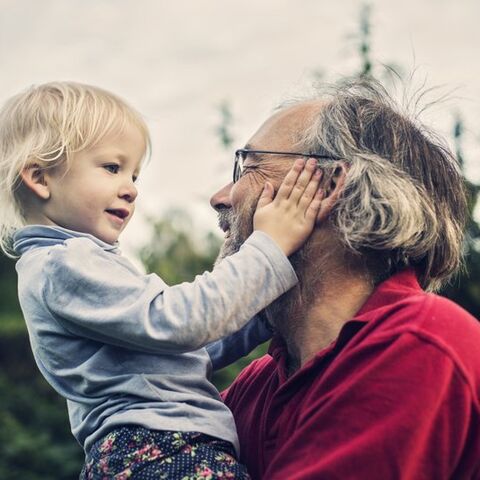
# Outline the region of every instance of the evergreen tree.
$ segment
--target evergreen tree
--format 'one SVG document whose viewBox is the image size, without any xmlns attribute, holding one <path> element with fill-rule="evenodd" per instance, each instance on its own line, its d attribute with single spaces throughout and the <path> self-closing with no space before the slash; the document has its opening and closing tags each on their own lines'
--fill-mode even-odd
<svg viewBox="0 0 480 480">
<path fill-rule="evenodd" d="M 450 284 L 443 289 L 442 294 L 450 298 L 467 310 L 478 319 L 480 319 L 480 228 L 474 217 L 474 212 L 477 204 L 480 187 L 469 180 L 464 175 L 468 199 L 468 220 L 466 229 L 465 252 L 465 267 Z M 371 18 L 372 10 L 369 4 L 364 4 L 361 10 L 360 21 L 360 30 L 358 36 L 358 51 L 361 61 L 361 65 L 357 76 L 374 76 L 374 67 L 371 57 L 371 45 L 372 25 Z M 464 131 L 464 122 L 459 114 L 454 120 L 453 135 L 456 157 L 463 173 L 465 172 L 464 165 L 463 139 Z M 397 77 L 401 77 L 399 68 L 390 63 L 389 65 L 383 65 L 383 72 L 393 72 Z"/>
<path fill-rule="evenodd" d="M 466 179 L 465 182 L 468 198 L 468 207 L 469 213 L 466 231 L 465 248 L 465 265 L 463 269 L 456 279 L 441 292 L 462 306 L 478 319 L 480 318 L 480 228 L 474 217 L 474 212 L 479 198 L 480 186 Z M 460 167 L 464 172 L 464 158 L 463 147 L 464 123 L 461 116 L 457 115 L 454 122 L 453 131 L 453 136 L 455 144 L 456 156 L 459 162 Z"/>
</svg>

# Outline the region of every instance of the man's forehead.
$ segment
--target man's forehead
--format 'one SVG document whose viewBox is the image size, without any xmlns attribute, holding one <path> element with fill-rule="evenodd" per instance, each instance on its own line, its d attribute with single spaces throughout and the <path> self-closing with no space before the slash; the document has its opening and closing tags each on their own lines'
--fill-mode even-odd
<svg viewBox="0 0 480 480">
<path fill-rule="evenodd" d="M 290 151 L 293 149 L 300 138 L 301 134 L 310 123 L 313 117 L 318 114 L 325 105 L 325 101 L 319 100 L 313 100 L 300 103 L 284 108 L 277 112 L 269 118 L 263 124 L 251 138 L 248 142 L 248 147 L 252 149 L 262 149 L 269 150 Z"/>
</svg>

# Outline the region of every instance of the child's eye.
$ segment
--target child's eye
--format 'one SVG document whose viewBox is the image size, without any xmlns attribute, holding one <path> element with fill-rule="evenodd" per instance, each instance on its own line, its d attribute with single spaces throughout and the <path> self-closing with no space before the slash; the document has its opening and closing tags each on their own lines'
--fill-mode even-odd
<svg viewBox="0 0 480 480">
<path fill-rule="evenodd" d="M 119 165 L 117 164 L 107 164 L 103 166 L 106 170 L 110 172 L 115 174 L 118 173 L 119 169 Z"/>
</svg>

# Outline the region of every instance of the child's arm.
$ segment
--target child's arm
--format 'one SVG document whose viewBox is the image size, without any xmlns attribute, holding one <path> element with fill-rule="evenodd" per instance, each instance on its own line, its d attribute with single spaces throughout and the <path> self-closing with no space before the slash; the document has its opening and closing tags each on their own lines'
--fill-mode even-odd
<svg viewBox="0 0 480 480">
<path fill-rule="evenodd" d="M 253 232 L 237 253 L 224 259 L 214 270 L 197 277 L 193 282 L 168 287 L 157 275 L 141 275 L 134 273 L 125 260 L 103 250 L 86 238 L 75 238 L 53 248 L 44 271 L 46 280 L 43 296 L 51 313 L 69 332 L 103 342 L 150 352 L 173 353 L 194 350 L 241 329 L 253 316 L 294 285 L 297 279 L 289 261 L 269 235 L 261 232 Z M 289 231 L 300 237 L 306 238 L 309 233 L 304 227 L 306 214 L 313 204 L 311 192 L 317 189 L 318 181 L 311 170 L 307 174 L 298 176 L 298 169 L 289 173 L 284 183 L 287 187 L 279 205 L 275 205 L 278 224 L 287 218 L 290 223 L 299 223 L 300 227 L 290 225 Z M 301 196 L 288 194 L 299 184 L 302 192 Z M 300 211 L 304 209 L 303 217 L 290 216 L 289 210 Z M 267 207 L 275 202 L 267 199 Z M 289 242 L 289 250 L 296 243 Z M 294 177 L 295 183 L 288 185 Z M 309 201 L 303 200 L 308 195 Z"/>
</svg>

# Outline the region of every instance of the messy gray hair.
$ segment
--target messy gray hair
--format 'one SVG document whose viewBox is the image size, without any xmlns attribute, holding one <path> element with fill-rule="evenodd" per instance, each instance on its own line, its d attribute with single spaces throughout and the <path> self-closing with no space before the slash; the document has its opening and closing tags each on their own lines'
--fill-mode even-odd
<svg viewBox="0 0 480 480">
<path fill-rule="evenodd" d="M 303 133 L 299 142 L 306 151 L 316 152 L 320 151 L 344 160 L 348 167 L 344 190 L 332 213 L 331 221 L 346 249 L 354 254 L 365 258 L 368 268 L 387 276 L 407 266 L 414 266 L 422 287 L 428 290 L 437 290 L 461 267 L 465 224 L 467 216 L 466 195 L 462 176 L 454 156 L 439 138 L 431 133 L 415 119 L 401 112 L 384 88 L 374 80 L 365 78 L 346 81 L 328 90 L 326 103 Z"/>
</svg>

